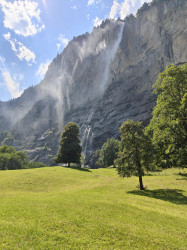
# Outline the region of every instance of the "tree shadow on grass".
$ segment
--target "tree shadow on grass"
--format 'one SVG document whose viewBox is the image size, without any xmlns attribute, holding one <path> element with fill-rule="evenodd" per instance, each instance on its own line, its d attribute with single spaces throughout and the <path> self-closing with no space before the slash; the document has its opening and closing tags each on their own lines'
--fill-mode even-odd
<svg viewBox="0 0 187 250">
<path fill-rule="evenodd" d="M 178 180 L 186 180 L 187 182 L 187 173 L 183 173 L 179 172 L 180 173 L 176 174 L 185 178 L 175 179 Z"/>
<path fill-rule="evenodd" d="M 67 168 L 81 171 L 90 172 L 91 172 L 90 169 L 86 168 L 77 167 L 73 166 L 67 167 L 69 166 L 64 166 L 62 167 Z"/>
<path fill-rule="evenodd" d="M 175 189 L 159 189 L 155 190 L 139 190 L 129 191 L 128 193 L 136 195 L 145 196 L 152 198 L 158 199 L 171 202 L 177 204 L 186 205 L 187 203 L 187 197 L 184 195 L 183 194 L 184 191 L 183 190 Z"/>
</svg>

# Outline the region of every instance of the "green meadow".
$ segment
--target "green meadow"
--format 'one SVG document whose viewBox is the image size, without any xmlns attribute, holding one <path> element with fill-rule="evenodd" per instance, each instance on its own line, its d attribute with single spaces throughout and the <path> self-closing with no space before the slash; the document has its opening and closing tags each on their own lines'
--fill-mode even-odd
<svg viewBox="0 0 187 250">
<path fill-rule="evenodd" d="M 187 249 L 187 170 L 173 169 L 169 169 L 162 172 L 151 173 L 143 178 L 144 184 L 148 190 L 142 191 L 138 191 L 138 178 L 134 177 L 121 179 L 114 169 L 100 169 L 94 170 L 66 168 L 62 167 L 45 168 L 22 170 L 0 171 L 0 249 L 119 249 Z"/>
</svg>

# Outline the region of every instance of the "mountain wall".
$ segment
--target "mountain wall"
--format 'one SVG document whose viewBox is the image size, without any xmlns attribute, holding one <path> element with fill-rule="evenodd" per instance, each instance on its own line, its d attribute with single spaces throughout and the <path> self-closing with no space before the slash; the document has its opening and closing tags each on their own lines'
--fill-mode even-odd
<svg viewBox="0 0 187 250">
<path fill-rule="evenodd" d="M 93 152 L 101 146 L 110 137 L 119 138 L 118 127 L 127 119 L 140 120 L 146 124 L 150 120 L 152 109 L 155 104 L 155 97 L 152 93 L 152 87 L 159 73 L 164 70 L 167 65 L 187 62 L 187 50 L 186 46 L 187 36 L 187 0 L 156 0 L 149 4 L 145 4 L 138 11 L 136 16 L 130 15 L 124 20 L 105 20 L 99 27 L 95 27 L 91 34 L 87 33 L 73 39 L 64 50 L 54 59 L 41 83 L 24 91 L 21 97 L 8 102 L 0 102 L 0 144 L 8 143 L 20 149 L 24 149 L 29 155 L 31 159 L 51 164 L 53 163 L 52 159 L 58 150 L 60 134 L 65 124 L 70 121 L 76 122 L 80 127 L 83 150 L 88 162 Z M 11 131 L 11 135 L 7 132 L 5 130 Z"/>
</svg>

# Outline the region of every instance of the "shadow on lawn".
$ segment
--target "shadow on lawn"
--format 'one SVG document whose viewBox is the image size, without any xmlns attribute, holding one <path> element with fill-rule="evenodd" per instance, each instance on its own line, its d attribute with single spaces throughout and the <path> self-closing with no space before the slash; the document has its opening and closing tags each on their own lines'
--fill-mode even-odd
<svg viewBox="0 0 187 250">
<path fill-rule="evenodd" d="M 175 189 L 158 189 L 156 190 L 142 190 L 129 191 L 128 193 L 136 195 L 146 196 L 149 197 L 166 201 L 172 202 L 172 203 L 184 205 L 187 204 L 187 198 L 184 194 L 183 196 L 183 190 Z"/>
<path fill-rule="evenodd" d="M 178 172 L 180 173 L 176 174 L 185 178 L 177 179 L 175 180 L 187 180 L 187 173 L 182 173 Z"/>
<path fill-rule="evenodd" d="M 86 168 L 77 167 L 73 166 L 67 167 L 69 166 L 63 166 L 63 167 L 76 170 L 88 172 L 91 172 L 90 169 Z"/>
</svg>

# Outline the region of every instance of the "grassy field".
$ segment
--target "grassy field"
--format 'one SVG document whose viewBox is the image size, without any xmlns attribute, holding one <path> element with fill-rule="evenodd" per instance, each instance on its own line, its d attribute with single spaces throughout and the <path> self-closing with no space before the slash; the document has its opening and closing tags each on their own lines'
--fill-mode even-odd
<svg viewBox="0 0 187 250">
<path fill-rule="evenodd" d="M 187 227 L 187 170 L 172 169 L 157 173 L 144 177 L 144 185 L 148 187 L 146 191 L 139 191 L 137 187 L 139 178 L 135 177 L 122 179 L 118 177 L 115 169 L 82 170 L 59 167 L 26 170 L 0 171 L 0 249 L 119 249 L 187 249 L 187 237 L 186 233 Z"/>
</svg>

